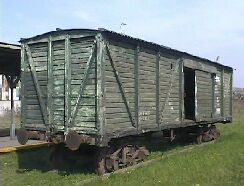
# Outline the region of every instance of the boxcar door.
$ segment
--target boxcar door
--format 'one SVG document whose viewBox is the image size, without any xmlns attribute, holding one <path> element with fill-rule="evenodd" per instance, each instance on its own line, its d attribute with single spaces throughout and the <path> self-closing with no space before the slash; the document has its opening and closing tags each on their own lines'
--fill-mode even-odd
<svg viewBox="0 0 244 186">
<path fill-rule="evenodd" d="M 212 117 L 212 95 L 213 97 L 212 90 L 212 78 L 211 73 L 203 71 L 197 70 L 195 71 L 196 77 L 196 119 L 199 120 L 204 120 Z"/>
<path fill-rule="evenodd" d="M 195 120 L 195 71 L 194 69 L 186 68 L 185 66 L 184 71 L 184 113 L 185 119 Z"/>
</svg>

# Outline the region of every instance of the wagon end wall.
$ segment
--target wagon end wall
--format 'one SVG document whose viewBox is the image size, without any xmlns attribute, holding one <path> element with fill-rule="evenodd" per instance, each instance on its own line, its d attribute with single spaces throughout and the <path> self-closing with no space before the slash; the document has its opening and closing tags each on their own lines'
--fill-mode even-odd
<svg viewBox="0 0 244 186">
<path fill-rule="evenodd" d="M 70 35 L 58 36 L 50 36 L 43 39 L 22 43 L 22 74 L 21 78 L 22 84 L 22 123 L 26 128 L 46 131 L 52 128 L 56 131 L 62 131 L 73 130 L 90 132 L 89 131 L 96 132 L 96 111 L 97 69 L 96 65 L 97 57 L 97 47 L 95 35 L 83 36 L 78 37 L 71 34 Z"/>
</svg>

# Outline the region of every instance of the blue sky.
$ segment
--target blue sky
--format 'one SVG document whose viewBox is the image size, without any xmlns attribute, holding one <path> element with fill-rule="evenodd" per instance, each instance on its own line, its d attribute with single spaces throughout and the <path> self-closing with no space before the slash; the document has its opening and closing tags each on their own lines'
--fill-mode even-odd
<svg viewBox="0 0 244 186">
<path fill-rule="evenodd" d="M 111 1 L 103 0 L 92 1 L 72 0 L 0 0 L 0 41 L 5 42 L 17 43 L 19 39 L 33 36 L 59 28 L 96 28 L 101 27 L 115 31 L 120 31 L 120 24 L 123 22 L 128 25 L 122 27 L 125 34 L 151 41 L 213 60 L 220 55 L 219 62 L 225 65 L 229 65 L 236 69 L 234 77 L 234 86 L 239 87 L 244 87 L 244 70 L 243 66 L 244 60 L 244 0 L 190 0 L 186 1 L 178 0 L 118 0 Z"/>
</svg>

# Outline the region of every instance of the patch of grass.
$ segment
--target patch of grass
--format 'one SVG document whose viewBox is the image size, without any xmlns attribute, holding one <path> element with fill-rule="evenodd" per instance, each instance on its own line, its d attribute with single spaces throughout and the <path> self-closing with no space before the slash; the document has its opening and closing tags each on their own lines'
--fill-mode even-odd
<svg viewBox="0 0 244 186">
<path fill-rule="evenodd" d="M 35 149 L 31 149 L 20 151 L 17 153 L 13 153 L 5 154 L 0 156 L 1 176 L 2 185 L 16 185 L 21 186 L 21 185 L 25 186 L 30 185 L 40 185 L 44 186 L 51 185 L 73 185 L 79 181 L 95 175 L 96 174 L 81 173 L 71 169 L 64 171 L 60 171 L 54 170 L 49 160 L 50 150 L 46 147 Z"/>
<path fill-rule="evenodd" d="M 133 185 L 131 186 L 140 185 L 216 185 L 244 185 L 244 148 L 243 144 L 244 136 L 244 129 L 242 123 L 235 123 L 231 125 L 226 125 L 221 127 L 222 132 L 224 133 L 222 137 L 218 139 L 216 143 L 203 146 L 196 146 L 195 148 L 181 153 L 179 148 L 175 154 L 158 162 L 156 162 L 148 166 L 140 168 L 136 170 L 121 174 L 116 174 L 107 179 L 100 179 L 96 182 L 89 185 Z"/>
<path fill-rule="evenodd" d="M 218 125 L 222 135 L 215 143 L 202 146 L 194 144 L 192 149 L 182 152 L 183 146 L 178 144 L 162 146 L 152 152 L 148 159 L 156 158 L 174 152 L 174 154 L 159 161 L 133 171 L 129 171 L 125 173 L 115 174 L 108 178 L 99 177 L 93 173 L 88 173 L 81 170 L 74 169 L 58 171 L 53 170 L 49 160 L 50 151 L 47 147 L 22 151 L 15 153 L 0 155 L 0 182 L 3 185 L 47 185 L 75 185 L 85 179 L 97 176 L 98 180 L 87 185 L 130 185 L 134 186 L 139 185 L 204 185 L 244 185 L 244 121 L 244 103 L 236 103 L 234 111 L 235 120 L 232 124 Z"/>
</svg>

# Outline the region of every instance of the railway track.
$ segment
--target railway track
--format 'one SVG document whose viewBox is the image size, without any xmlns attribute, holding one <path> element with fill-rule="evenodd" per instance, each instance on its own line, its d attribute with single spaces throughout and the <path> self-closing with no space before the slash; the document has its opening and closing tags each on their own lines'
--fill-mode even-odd
<svg viewBox="0 0 244 186">
<path fill-rule="evenodd" d="M 123 138 L 117 139 L 110 142 L 108 146 L 104 147 L 99 147 L 88 145 L 83 144 L 82 146 L 75 148 L 66 148 L 67 144 L 62 143 L 52 146 L 50 159 L 53 163 L 54 167 L 59 169 L 62 164 L 66 161 L 70 160 L 77 161 L 81 160 L 89 169 L 94 170 L 100 175 L 102 175 L 129 167 L 134 166 L 139 163 L 145 160 L 146 158 L 155 147 L 158 148 L 160 143 L 166 143 L 170 141 L 183 142 L 188 139 L 189 140 L 195 140 L 199 144 L 217 139 L 220 135 L 219 131 L 216 127 L 211 125 L 210 127 L 193 128 L 191 131 L 185 131 L 179 130 L 174 133 L 169 131 L 163 135 L 160 132 L 159 136 L 152 136 L 152 134 L 143 135 L 135 137 L 134 136 Z M 73 142 L 78 140 L 69 140 Z"/>
<path fill-rule="evenodd" d="M 180 153 L 188 152 L 196 148 L 200 148 L 200 147 L 208 145 L 213 144 L 217 141 L 214 140 L 212 141 L 211 141 L 199 144 L 200 145 L 187 145 L 183 147 L 184 148 L 179 151 L 175 151 L 171 152 L 165 154 L 160 157 L 154 159 L 150 159 L 146 161 L 138 162 L 140 163 L 131 166 L 119 169 L 113 172 L 103 174 L 103 175 L 98 176 L 83 180 L 77 183 L 77 185 L 84 185 L 97 181 L 102 178 L 109 178 L 111 175 L 133 171 L 141 167 L 143 167 L 149 165 L 153 163 L 158 162 L 164 159 Z"/>
</svg>

